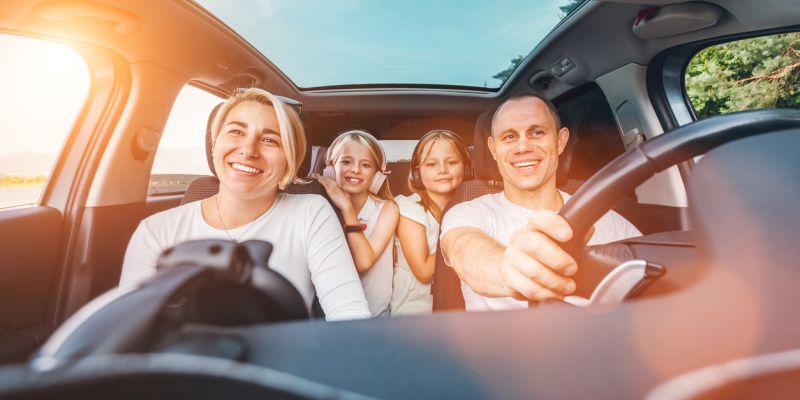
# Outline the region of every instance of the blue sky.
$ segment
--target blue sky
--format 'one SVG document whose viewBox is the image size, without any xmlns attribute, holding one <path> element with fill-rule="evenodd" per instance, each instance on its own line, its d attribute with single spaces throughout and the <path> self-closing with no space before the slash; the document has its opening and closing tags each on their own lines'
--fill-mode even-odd
<svg viewBox="0 0 800 400">
<path fill-rule="evenodd" d="M 569 0 L 489 1 L 376 1 L 344 0 L 338 1 L 206 0 L 201 2 L 239 31 L 301 87 L 359 83 L 428 83 L 494 87 L 501 82 L 490 77 L 508 66 L 512 58 L 529 52 L 552 28 L 560 19 L 558 7 Z M 51 161 L 38 169 L 48 170 L 85 98 L 88 88 L 88 71 L 82 60 L 74 51 L 62 45 L 7 35 L 0 35 L 0 54 L 14 54 L 0 63 L 0 118 L 8 135 L 0 149 L 0 156 L 30 152 L 48 155 Z M 165 130 L 161 146 L 167 148 L 202 146 L 202 136 L 192 137 L 195 143 L 177 132 L 203 132 L 208 109 L 220 100 L 198 90 L 188 90 L 181 97 Z M 0 174 L 14 172 L 1 167 Z"/>
<path fill-rule="evenodd" d="M 249 2 L 220 0 L 200 0 L 202 4 L 247 39 L 301 87 L 357 83 L 422 83 L 496 87 L 501 83 L 491 77 L 510 65 L 510 60 L 520 54 L 526 55 L 560 20 L 561 14 L 558 8 L 568 0 L 488 1 L 367 1 L 355 0 L 333 1 L 296 1 L 254 0 Z"/>
</svg>

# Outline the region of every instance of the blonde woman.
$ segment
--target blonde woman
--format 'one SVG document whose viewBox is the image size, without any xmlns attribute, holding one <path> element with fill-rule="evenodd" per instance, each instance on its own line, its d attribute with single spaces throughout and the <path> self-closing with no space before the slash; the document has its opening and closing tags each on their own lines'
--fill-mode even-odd
<svg viewBox="0 0 800 400">
<path fill-rule="evenodd" d="M 468 150 L 457 135 L 447 130 L 434 130 L 425 134 L 417 144 L 412 154 L 408 185 L 414 194 L 410 196 L 397 196 L 395 200 L 399 208 L 400 217 L 396 232 L 395 242 L 397 258 L 393 283 L 393 294 L 391 304 L 392 315 L 413 314 L 423 314 L 432 312 L 432 300 L 430 284 L 434 271 L 436 250 L 443 210 L 458 187 L 464 179 L 471 179 L 472 169 Z"/>
<path fill-rule="evenodd" d="M 392 290 L 393 258 L 390 244 L 400 215 L 393 201 L 386 177 L 386 158 L 383 148 L 374 136 L 364 131 L 355 130 L 346 132 L 337 137 L 329 148 L 325 176 L 319 178 L 331 200 L 341 211 L 343 217 L 345 234 L 356 267 L 360 275 L 370 310 L 373 316 L 388 316 Z"/>
<path fill-rule="evenodd" d="M 316 292 L 328 320 L 370 317 L 365 297 L 335 213 L 325 199 L 316 195 L 296 195 L 278 191 L 297 179 L 296 174 L 305 153 L 305 135 L 298 115 L 275 96 L 261 89 L 251 88 L 237 93 L 223 104 L 212 122 L 212 158 L 220 183 L 218 194 L 204 200 L 183 205 L 151 216 L 142 221 L 133 235 L 126 252 L 120 285 L 132 285 L 155 273 L 156 259 L 163 250 L 183 241 L 212 238 L 239 241 L 254 239 L 270 241 L 274 246 L 269 266 L 289 280 L 299 291 L 310 308 Z"/>
</svg>

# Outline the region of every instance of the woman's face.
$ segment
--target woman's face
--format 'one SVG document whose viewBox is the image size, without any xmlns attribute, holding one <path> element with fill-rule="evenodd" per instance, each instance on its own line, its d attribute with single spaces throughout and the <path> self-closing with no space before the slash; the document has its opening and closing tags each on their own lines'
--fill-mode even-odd
<svg viewBox="0 0 800 400">
<path fill-rule="evenodd" d="M 277 190 L 280 180 L 284 175 L 288 167 L 275 111 L 272 106 L 253 101 L 244 101 L 230 110 L 223 123 L 212 152 L 213 161 L 221 186 L 229 193 L 245 199 L 262 197 Z"/>
<path fill-rule="evenodd" d="M 379 168 L 367 147 L 357 142 L 346 142 L 342 147 L 342 151 L 334 165 L 338 184 L 346 193 L 357 194 L 367 192 L 371 185 L 372 180 Z"/>
<path fill-rule="evenodd" d="M 448 195 L 452 194 L 464 179 L 464 171 L 465 165 L 455 147 L 449 140 L 441 139 L 436 139 L 425 146 L 431 149 L 423 149 L 423 155 L 427 150 L 427 156 L 421 163 L 419 169 L 421 179 L 426 191 L 431 194 Z"/>
</svg>

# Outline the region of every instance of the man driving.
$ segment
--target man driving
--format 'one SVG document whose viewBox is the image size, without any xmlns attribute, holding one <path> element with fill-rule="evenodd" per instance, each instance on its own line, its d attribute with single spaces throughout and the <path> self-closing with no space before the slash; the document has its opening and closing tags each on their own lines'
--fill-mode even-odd
<svg viewBox="0 0 800 400">
<path fill-rule="evenodd" d="M 539 301 L 552 298 L 561 298 L 574 292 L 576 283 L 572 279 L 578 268 L 574 259 L 560 247 L 559 242 L 566 242 L 572 238 L 572 228 L 557 213 L 570 196 L 556 188 L 556 173 L 559 155 L 563 152 L 569 137 L 569 130 L 562 126 L 556 109 L 547 99 L 534 95 L 522 95 L 509 98 L 495 111 L 487 144 L 502 176 L 504 191 L 490 194 L 456 205 L 446 213 L 442 222 L 441 247 L 448 264 L 454 267 L 460 278 L 467 311 L 527 308 L 529 300 Z M 595 225 L 588 244 L 601 244 L 642 235 L 632 224 L 615 212 L 609 210 Z"/>
</svg>

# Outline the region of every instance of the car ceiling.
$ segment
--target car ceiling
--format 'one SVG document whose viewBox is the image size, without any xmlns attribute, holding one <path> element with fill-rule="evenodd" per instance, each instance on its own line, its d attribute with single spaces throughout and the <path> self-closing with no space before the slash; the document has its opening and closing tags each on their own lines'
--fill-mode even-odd
<svg viewBox="0 0 800 400">
<path fill-rule="evenodd" d="M 493 93 L 437 88 L 346 88 L 301 92 L 265 58 L 218 21 L 190 2 L 153 0 L 121 2 L 110 0 L 53 0 L 47 1 L 5 0 L 0 15 L 0 29 L 110 49 L 132 63 L 155 63 L 220 94 L 237 87 L 256 85 L 303 102 L 314 127 L 316 142 L 324 143 L 337 131 L 343 128 L 360 127 L 374 130 L 384 137 L 403 137 L 408 125 L 424 129 L 444 122 L 469 138 L 473 121 L 482 112 L 497 105 L 503 98 L 516 93 L 536 91 L 553 98 L 630 63 L 645 65 L 658 53 L 676 45 L 746 31 L 754 31 L 792 25 L 800 21 L 800 9 L 794 0 L 772 0 L 767 8 L 760 0 L 708 0 L 726 11 L 717 25 L 702 30 L 644 41 L 633 34 L 632 26 L 638 11 L 649 7 L 680 3 L 672 0 L 639 0 L 590 1 L 554 30 L 549 37 L 531 52 L 499 92 Z M 560 78 L 552 78 L 547 88 L 531 88 L 531 80 L 546 75 L 550 65 L 564 55 L 571 58 L 577 66 Z"/>
</svg>

